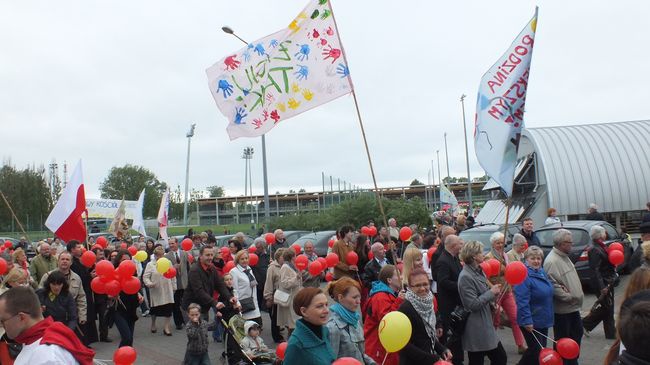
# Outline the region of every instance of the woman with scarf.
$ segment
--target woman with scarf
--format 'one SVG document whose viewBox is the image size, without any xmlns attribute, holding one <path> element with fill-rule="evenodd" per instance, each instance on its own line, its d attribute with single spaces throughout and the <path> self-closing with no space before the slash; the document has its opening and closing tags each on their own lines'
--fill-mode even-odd
<svg viewBox="0 0 650 365">
<path fill-rule="evenodd" d="M 154 259 L 148 263 L 144 271 L 142 278 L 144 285 L 149 289 L 150 295 L 151 333 L 157 333 L 156 322 L 156 317 L 164 317 L 163 334 L 167 336 L 172 336 L 171 325 L 171 320 L 174 304 L 174 292 L 177 287 L 176 281 L 165 277 L 156 270 L 157 261 L 164 257 L 165 252 L 162 246 L 157 246 L 154 250 Z"/>
<path fill-rule="evenodd" d="M 405 295 L 405 300 L 398 309 L 409 318 L 412 328 L 412 333 L 408 343 L 399 353 L 399 363 L 403 365 L 412 364 L 431 364 L 441 359 L 450 360 L 452 356 L 451 352 L 437 340 L 438 334 L 442 335 L 442 329 L 437 329 L 436 315 L 434 311 L 434 298 L 430 288 L 428 275 L 424 269 L 417 268 L 410 272 L 408 280 L 408 289 Z"/>
<path fill-rule="evenodd" d="M 242 317 L 246 320 L 252 320 L 262 326 L 262 320 L 257 300 L 256 289 L 258 284 L 249 265 L 249 254 L 247 250 L 242 250 L 236 253 L 235 258 L 236 266 L 230 271 L 233 281 L 233 291 L 234 295 L 238 300 L 241 306 Z"/>
<path fill-rule="evenodd" d="M 383 363 L 385 365 L 399 365 L 399 357 L 398 353 L 389 353 L 386 358 L 386 351 L 379 340 L 378 331 L 382 319 L 387 313 L 398 310 L 404 299 L 405 293 L 402 289 L 399 273 L 394 265 L 386 264 L 380 271 L 378 275 L 378 281 L 373 282 L 369 295 L 369 299 L 366 309 L 366 316 L 364 324 L 365 349 L 365 353 L 378 363 Z"/>
<path fill-rule="evenodd" d="M 331 346 L 336 358 L 349 357 L 356 359 L 362 364 L 371 365 L 376 365 L 375 361 L 369 356 L 365 354 L 365 343 L 362 324 L 359 312 L 358 312 L 361 300 L 361 290 L 359 282 L 348 277 L 344 277 L 336 281 L 330 282 L 327 290 L 329 295 L 336 303 L 330 306 L 330 315 L 327 325 L 329 332 L 329 337 Z"/>
<path fill-rule="evenodd" d="M 38 289 L 36 293 L 41 304 L 43 317 L 50 317 L 54 320 L 62 323 L 73 330 L 76 328 L 78 319 L 76 303 L 74 299 L 69 293 L 69 285 L 64 274 L 57 270 L 49 274 L 43 288 Z"/>
<path fill-rule="evenodd" d="M 505 240 L 503 232 L 495 232 L 489 237 L 492 245 L 490 252 L 485 257 L 486 260 L 491 259 L 496 259 L 500 264 L 499 273 L 489 278 L 488 286 L 499 284 L 506 288 L 500 300 L 496 305 L 496 309 L 493 316 L 493 321 L 495 328 L 500 327 L 501 311 L 504 311 L 511 324 L 512 333 L 516 344 L 518 348 L 518 353 L 523 354 L 527 348 L 525 345 L 524 337 L 520 328 L 517 324 L 517 307 L 514 296 L 512 292 L 512 288 L 505 283 L 505 268 L 510 261 L 508 255 L 504 252 Z"/>
<path fill-rule="evenodd" d="M 279 273 L 280 278 L 278 290 L 289 293 L 290 297 L 288 306 L 277 305 L 277 323 L 278 327 L 287 327 L 290 335 L 293 330 L 296 326 L 296 320 L 298 320 L 298 314 L 292 309 L 293 305 L 293 301 L 296 295 L 303 287 L 301 277 L 295 265 L 295 251 L 291 249 L 286 249 L 283 253 L 282 257 L 284 262 Z"/>
</svg>

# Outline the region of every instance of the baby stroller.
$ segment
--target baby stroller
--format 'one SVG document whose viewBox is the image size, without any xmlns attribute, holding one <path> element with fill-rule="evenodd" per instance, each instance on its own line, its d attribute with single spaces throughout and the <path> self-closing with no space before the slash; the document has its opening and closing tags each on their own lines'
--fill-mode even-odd
<svg viewBox="0 0 650 365">
<path fill-rule="evenodd" d="M 246 335 L 244 328 L 244 325 L 246 321 L 240 314 L 236 314 L 227 323 L 222 319 L 222 323 L 226 331 L 225 336 L 225 353 L 226 363 L 229 365 L 243 365 L 247 364 L 260 365 L 268 365 L 277 364 L 274 352 L 261 353 L 252 358 L 247 355 L 243 350 L 241 346 L 241 341 Z"/>
</svg>

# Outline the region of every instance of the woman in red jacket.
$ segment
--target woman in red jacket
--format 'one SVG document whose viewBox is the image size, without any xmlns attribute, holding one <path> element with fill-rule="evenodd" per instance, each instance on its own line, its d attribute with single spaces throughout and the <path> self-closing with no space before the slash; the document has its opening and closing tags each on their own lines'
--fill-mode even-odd
<svg viewBox="0 0 650 365">
<path fill-rule="evenodd" d="M 403 302 L 405 293 L 402 289 L 398 271 L 393 265 L 387 264 L 380 271 L 378 278 L 379 280 L 372 283 L 372 288 L 369 294 L 369 300 L 366 309 L 366 318 L 364 324 L 365 352 L 379 364 L 384 363 L 384 365 L 399 365 L 399 357 L 398 353 L 390 353 L 383 363 L 386 352 L 379 339 L 378 332 L 379 325 L 383 317 L 389 312 L 396 311 Z"/>
</svg>

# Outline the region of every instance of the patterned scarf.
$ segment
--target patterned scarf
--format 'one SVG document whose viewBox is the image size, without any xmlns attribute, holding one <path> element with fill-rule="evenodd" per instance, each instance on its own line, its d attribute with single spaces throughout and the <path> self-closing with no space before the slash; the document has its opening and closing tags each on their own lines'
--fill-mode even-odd
<svg viewBox="0 0 650 365">
<path fill-rule="evenodd" d="M 405 299 L 410 302 L 423 321 L 428 335 L 431 340 L 431 353 L 434 353 L 434 346 L 436 339 L 436 319 L 433 307 L 433 294 L 430 290 L 425 298 L 421 298 L 412 291 L 409 288 L 406 292 Z"/>
</svg>

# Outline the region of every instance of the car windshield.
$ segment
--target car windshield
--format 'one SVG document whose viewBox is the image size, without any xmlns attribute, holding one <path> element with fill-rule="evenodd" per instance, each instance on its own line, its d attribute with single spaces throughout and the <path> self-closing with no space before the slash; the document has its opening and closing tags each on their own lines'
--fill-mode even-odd
<svg viewBox="0 0 650 365">
<path fill-rule="evenodd" d="M 549 229 L 547 230 L 541 230 L 536 232 L 537 237 L 540 241 L 542 247 L 553 247 L 553 235 L 558 229 Z M 589 242 L 589 237 L 587 232 L 581 229 L 573 229 L 564 227 L 568 229 L 572 234 L 573 245 L 583 245 Z"/>
<path fill-rule="evenodd" d="M 485 251 L 489 251 L 491 248 L 490 236 L 494 233 L 493 231 L 471 230 L 465 230 L 460 233 L 460 237 L 462 238 L 464 242 L 474 241 L 478 241 L 483 243 Z"/>
</svg>

